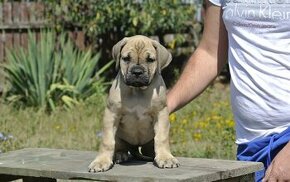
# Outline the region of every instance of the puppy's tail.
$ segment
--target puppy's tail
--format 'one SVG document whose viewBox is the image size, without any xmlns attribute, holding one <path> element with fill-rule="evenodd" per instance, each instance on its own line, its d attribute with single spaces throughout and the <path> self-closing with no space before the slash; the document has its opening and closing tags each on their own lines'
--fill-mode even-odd
<svg viewBox="0 0 290 182">
<path fill-rule="evenodd" d="M 147 156 L 140 153 L 142 152 L 139 151 L 139 147 L 134 147 L 133 149 L 133 146 L 130 150 L 130 153 L 135 159 L 145 161 L 150 162 L 154 161 L 154 157 Z"/>
</svg>

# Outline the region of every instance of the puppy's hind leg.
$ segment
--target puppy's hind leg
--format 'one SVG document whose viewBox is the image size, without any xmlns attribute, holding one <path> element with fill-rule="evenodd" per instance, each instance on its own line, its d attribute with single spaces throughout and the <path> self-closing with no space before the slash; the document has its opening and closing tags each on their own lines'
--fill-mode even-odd
<svg viewBox="0 0 290 182">
<path fill-rule="evenodd" d="M 151 140 L 151 141 L 142 146 L 141 151 L 142 155 L 147 156 L 151 158 L 152 158 L 152 162 L 155 156 L 154 145 L 154 140 Z"/>
<path fill-rule="evenodd" d="M 116 142 L 115 149 L 114 162 L 118 164 L 124 162 L 128 161 L 129 157 L 128 150 L 129 152 L 129 146 L 130 148 L 129 144 L 118 137 L 116 135 L 115 140 Z"/>
<path fill-rule="evenodd" d="M 154 140 L 151 140 L 151 141 L 141 146 L 141 151 L 139 151 L 139 147 L 137 146 L 133 146 L 130 148 L 130 152 L 135 159 L 145 161 L 151 162 L 154 161 L 155 154 L 154 149 Z"/>
</svg>

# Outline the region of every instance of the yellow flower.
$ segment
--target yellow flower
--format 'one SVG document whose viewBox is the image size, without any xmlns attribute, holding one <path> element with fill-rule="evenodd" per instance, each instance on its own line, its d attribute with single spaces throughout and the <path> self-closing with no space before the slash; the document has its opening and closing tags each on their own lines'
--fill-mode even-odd
<svg viewBox="0 0 290 182">
<path fill-rule="evenodd" d="M 201 122 L 200 124 L 200 128 L 203 129 L 205 129 L 207 127 L 207 123 L 205 122 Z"/>
<path fill-rule="evenodd" d="M 62 127 L 60 125 L 56 125 L 55 128 L 57 130 L 58 130 Z"/>
<path fill-rule="evenodd" d="M 227 120 L 226 122 L 229 127 L 231 127 L 231 128 L 235 126 L 235 124 L 233 120 Z"/>
<path fill-rule="evenodd" d="M 215 116 L 212 116 L 212 120 L 217 120 L 221 119 L 221 117 L 217 115 L 213 115 Z"/>
<path fill-rule="evenodd" d="M 175 122 L 176 120 L 176 115 L 177 114 L 174 113 L 170 114 L 169 119 L 170 122 Z"/>
<path fill-rule="evenodd" d="M 200 141 L 202 137 L 201 133 L 195 133 L 194 132 L 193 137 L 195 141 Z"/>
<path fill-rule="evenodd" d="M 185 125 L 189 122 L 185 119 L 183 119 L 182 122 L 183 125 Z"/>
</svg>

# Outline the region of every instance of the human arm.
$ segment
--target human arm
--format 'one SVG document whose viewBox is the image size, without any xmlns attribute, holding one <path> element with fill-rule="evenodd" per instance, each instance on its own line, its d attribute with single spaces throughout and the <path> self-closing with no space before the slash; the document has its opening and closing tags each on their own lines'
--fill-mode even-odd
<svg viewBox="0 0 290 182">
<path fill-rule="evenodd" d="M 188 61 L 179 79 L 172 89 L 169 92 L 167 96 L 167 102 L 168 108 L 170 113 L 175 111 L 182 107 L 196 97 L 205 90 L 208 85 L 213 81 L 220 72 L 226 63 L 227 57 L 228 46 L 227 33 L 224 26 L 221 15 L 222 11 L 220 7 L 214 5 L 207 1 L 207 5 L 205 17 L 205 22 L 203 35 L 201 41 L 199 45 Z"/>
<path fill-rule="evenodd" d="M 271 163 L 266 172 L 265 175 L 264 180 L 263 178 L 262 182 L 267 182 L 286 181 L 290 181 L 290 165 L 289 161 L 290 155 L 290 142 L 288 142 L 283 148 L 276 156 Z"/>
</svg>

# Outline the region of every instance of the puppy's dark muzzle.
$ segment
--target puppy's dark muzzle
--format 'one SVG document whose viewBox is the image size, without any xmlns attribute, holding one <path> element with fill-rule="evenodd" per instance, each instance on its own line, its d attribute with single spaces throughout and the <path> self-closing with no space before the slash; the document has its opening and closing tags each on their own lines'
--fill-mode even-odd
<svg viewBox="0 0 290 182">
<path fill-rule="evenodd" d="M 149 77 L 144 67 L 138 65 L 134 65 L 130 70 L 127 75 L 126 82 L 126 84 L 130 86 L 139 87 L 148 86 L 149 84 Z"/>
<path fill-rule="evenodd" d="M 136 77 L 138 77 L 143 75 L 145 71 L 143 67 L 139 66 L 133 66 L 131 69 L 131 74 L 132 74 Z"/>
</svg>

